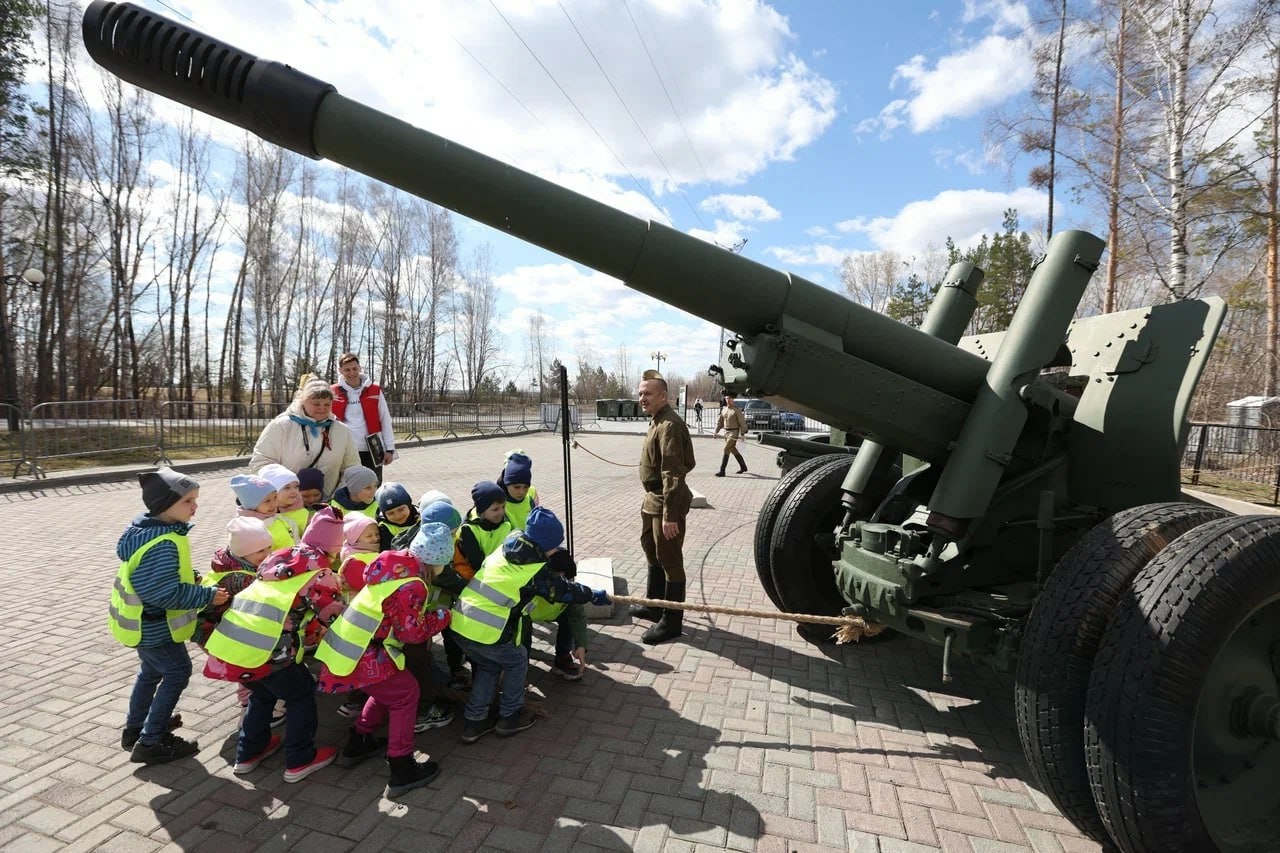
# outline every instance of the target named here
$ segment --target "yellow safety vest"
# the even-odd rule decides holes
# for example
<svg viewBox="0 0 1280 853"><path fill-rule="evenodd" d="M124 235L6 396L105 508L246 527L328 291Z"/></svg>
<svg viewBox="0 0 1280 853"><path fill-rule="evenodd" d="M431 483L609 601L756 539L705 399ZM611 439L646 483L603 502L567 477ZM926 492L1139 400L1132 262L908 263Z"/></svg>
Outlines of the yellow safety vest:
<svg viewBox="0 0 1280 853"><path fill-rule="evenodd" d="M256 579L256 572L252 570L242 569L233 569L235 570L217 571L212 571L202 576L201 585L207 587L216 587L222 579L230 575L237 574L243 574Z"/></svg>
<svg viewBox="0 0 1280 853"><path fill-rule="evenodd" d="M533 608L528 615L533 622L553 622L559 618L568 607L568 603L554 603L538 594L532 599Z"/></svg>
<svg viewBox="0 0 1280 853"><path fill-rule="evenodd" d="M299 540L301 533L292 520L282 515L278 514L265 523L272 538L272 549L277 550L293 547Z"/></svg>
<svg viewBox="0 0 1280 853"><path fill-rule="evenodd" d="M534 505L537 496L536 487L530 486L525 498L518 502L508 501L506 505L506 515L514 530L524 530L529 515Z"/></svg>
<svg viewBox="0 0 1280 853"><path fill-rule="evenodd" d="M296 538L300 540L301 533L305 531L311 517L312 511L303 506L302 508L286 512L280 513L279 516L287 520L292 526L296 533Z"/></svg>
<svg viewBox="0 0 1280 853"><path fill-rule="evenodd" d="M329 627L316 650L315 657L326 665L333 674L340 676L350 675L370 645L384 617L383 602L404 584L415 582L426 584L422 578L403 578L365 586L348 605L342 614ZM397 669L404 669L404 658L401 642L394 637L394 630L381 642Z"/></svg>
<svg viewBox="0 0 1280 853"><path fill-rule="evenodd" d="M122 562L114 582L109 609L109 627L114 637L125 646L137 648L142 638L141 626L144 604L132 586L131 576L149 550L162 541L172 541L177 549L179 560L179 581L184 584L195 584L189 541L186 537L170 532L154 538L135 551L127 561ZM174 642L185 642L194 636L198 615L198 610L167 610L165 611L167 626Z"/></svg>
<svg viewBox="0 0 1280 853"><path fill-rule="evenodd" d="M452 607L450 628L458 634L486 646L496 644L518 605L521 591L543 566L543 562L520 565L510 564L500 551L488 558L476 574L468 583ZM531 601L519 610L521 616L530 614L535 604ZM521 641L522 626L518 626L513 640L518 646Z"/></svg>
<svg viewBox="0 0 1280 853"><path fill-rule="evenodd" d="M285 621L299 591L317 572L311 571L280 581L256 580L233 598L231 604L212 633L205 647L209 654L229 664L249 668L259 667L268 662L281 637ZM301 662L304 651L300 642L295 662ZM297 630L301 632L306 625L297 625Z"/></svg>
<svg viewBox="0 0 1280 853"><path fill-rule="evenodd" d="M484 555L487 557L498 551L504 540L513 530L510 520L506 520L494 530L487 530L476 524L469 523L477 518L472 510L473 516L467 523Z"/></svg>
<svg viewBox="0 0 1280 853"><path fill-rule="evenodd" d="M378 506L376 501L370 503L367 507L357 510L345 507L335 499L330 501L329 505L345 514L360 513L365 515L371 518L375 518Z"/></svg>
<svg viewBox="0 0 1280 853"><path fill-rule="evenodd" d="M387 531L393 540L401 534L419 524L420 522L404 525L395 524L385 520L377 523Z"/></svg>

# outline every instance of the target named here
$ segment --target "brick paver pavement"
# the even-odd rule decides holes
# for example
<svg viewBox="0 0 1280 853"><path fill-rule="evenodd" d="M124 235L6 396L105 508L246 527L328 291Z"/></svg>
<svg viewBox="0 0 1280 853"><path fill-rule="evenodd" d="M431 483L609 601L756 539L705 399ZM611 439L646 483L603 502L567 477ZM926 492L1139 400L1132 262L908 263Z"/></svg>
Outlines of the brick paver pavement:
<svg viewBox="0 0 1280 853"><path fill-rule="evenodd" d="M593 626L592 669L581 683L565 683L550 675L546 633L538 635L529 679L549 716L515 739L487 738L469 748L457 742L461 723L419 735L418 745L443 764L440 779L396 802L382 798L386 765L373 759L354 769L328 768L294 786L283 783L279 756L243 779L230 774L238 710L232 686L201 678L202 655L193 651L196 672L178 707L203 748L196 759L153 767L131 764L118 742L137 657L111 640L104 623L118 533L141 504L136 484L119 483L7 496L0 641L0 848L7 850L277 850L646 850L1067 851L1096 850L1029 785L1013 727L1010 682L957 660L952 685L942 686L938 651L901 639L871 645L817 648L802 641L789 623L691 614L683 641L648 649L638 641L643 628L622 614ZM687 543L690 600L768 607L755 577L750 546L756 511L778 476L770 448L745 446L751 476L713 478L719 445L697 441L701 465L691 478L712 506L692 512ZM474 480L496 476L505 449L520 446L532 454L539 493L555 510L562 510L562 449L557 437L541 433L412 448L387 471L417 494L437 486L464 503ZM619 580L635 590L641 579L635 472L573 452L576 547L579 556L612 556ZM202 475L201 505L192 539L198 564L208 558L234 508L226 472ZM638 457L639 436L584 432L582 444L604 457L630 464ZM336 697L321 696L321 741L340 742L348 724L334 713Z"/></svg>

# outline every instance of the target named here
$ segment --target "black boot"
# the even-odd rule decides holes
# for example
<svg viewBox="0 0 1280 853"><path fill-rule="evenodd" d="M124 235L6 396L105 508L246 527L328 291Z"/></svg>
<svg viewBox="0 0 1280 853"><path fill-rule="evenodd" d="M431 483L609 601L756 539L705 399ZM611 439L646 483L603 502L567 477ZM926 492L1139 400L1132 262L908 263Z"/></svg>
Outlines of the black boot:
<svg viewBox="0 0 1280 853"><path fill-rule="evenodd" d="M664 570L660 566L648 565L647 572L646 598L658 600L664 599L666 582ZM629 607L629 613L633 618L651 621L657 621L660 617L662 612L661 608L634 604Z"/></svg>
<svg viewBox="0 0 1280 853"><path fill-rule="evenodd" d="M400 796L409 791L429 784L440 772L439 765L433 761L418 761L414 754L387 758L390 769L390 779L385 792L385 797L392 798Z"/></svg>
<svg viewBox="0 0 1280 853"><path fill-rule="evenodd" d="M658 622L642 635L642 642L651 645L662 643L676 638L682 635L682 623L683 611L676 609L664 609ZM682 603L685 599L685 582L666 582L666 600Z"/></svg>
<svg viewBox="0 0 1280 853"><path fill-rule="evenodd" d="M726 470L729 458L729 453L724 453L722 457L722 463L718 472L713 476L720 477L724 477L726 474Z"/></svg>
<svg viewBox="0 0 1280 853"><path fill-rule="evenodd" d="M747 473L747 467L744 459L740 453L734 449L733 455L739 464L740 468L739 469L738 474Z"/></svg>
<svg viewBox="0 0 1280 853"><path fill-rule="evenodd" d="M373 733L365 734L357 732L355 728L351 726L348 741L335 760L335 764L340 767L353 767L368 758L386 749L386 740L376 737Z"/></svg>

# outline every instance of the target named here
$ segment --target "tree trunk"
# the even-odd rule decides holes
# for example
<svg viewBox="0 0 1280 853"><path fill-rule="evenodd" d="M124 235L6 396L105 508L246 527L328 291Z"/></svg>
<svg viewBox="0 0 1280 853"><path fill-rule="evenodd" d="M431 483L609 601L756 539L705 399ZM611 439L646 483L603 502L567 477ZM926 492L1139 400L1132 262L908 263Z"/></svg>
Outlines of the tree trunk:
<svg viewBox="0 0 1280 853"><path fill-rule="evenodd" d="M1275 396L1277 391L1277 378L1280 373L1280 355L1277 350L1280 333L1280 233L1280 208L1277 203L1280 192L1280 46L1273 50L1274 69L1272 75L1270 129L1267 184L1266 189L1267 216L1266 227L1266 263L1265 282L1267 301L1265 352L1266 357L1265 396Z"/></svg>
<svg viewBox="0 0 1280 853"><path fill-rule="evenodd" d="M1048 194L1046 239L1052 237L1054 226L1054 206L1055 198L1057 141L1060 118L1060 106L1062 87L1062 72L1064 53L1067 12L1067 0L1061 0L1058 41L1055 58L1055 74L1053 92L1050 134L1048 176Z"/></svg>
<svg viewBox="0 0 1280 853"><path fill-rule="evenodd" d="M1103 313L1111 313L1115 310L1118 268L1119 264L1121 169L1123 148L1125 80L1125 40L1127 21L1126 0L1121 0L1116 46L1115 69L1116 75L1112 129L1112 139L1111 164L1108 185L1108 251Z"/></svg>
<svg viewBox="0 0 1280 853"><path fill-rule="evenodd" d="M1168 168L1170 223L1169 288L1175 300L1184 299L1187 293L1187 241L1188 233L1186 192L1187 180L1184 148L1187 134L1187 91L1192 38L1191 11L1191 0L1177 0L1173 5L1173 36L1178 41L1172 61L1171 89L1172 103L1167 119Z"/></svg>

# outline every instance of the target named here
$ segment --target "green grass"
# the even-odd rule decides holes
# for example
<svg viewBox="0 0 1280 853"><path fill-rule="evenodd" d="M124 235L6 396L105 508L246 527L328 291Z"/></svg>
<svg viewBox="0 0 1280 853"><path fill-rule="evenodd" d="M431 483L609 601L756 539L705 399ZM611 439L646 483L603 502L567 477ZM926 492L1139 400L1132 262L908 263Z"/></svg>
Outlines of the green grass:
<svg viewBox="0 0 1280 853"><path fill-rule="evenodd" d="M1191 486L1191 470L1183 469L1182 484L1202 491L1247 501L1265 506L1277 506L1274 500L1275 490L1274 484L1267 485L1235 479L1218 472L1201 472L1198 483Z"/></svg>

